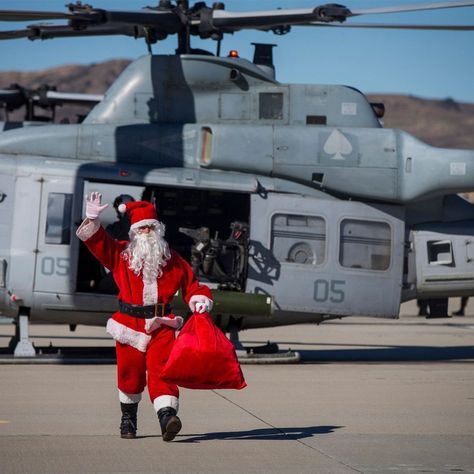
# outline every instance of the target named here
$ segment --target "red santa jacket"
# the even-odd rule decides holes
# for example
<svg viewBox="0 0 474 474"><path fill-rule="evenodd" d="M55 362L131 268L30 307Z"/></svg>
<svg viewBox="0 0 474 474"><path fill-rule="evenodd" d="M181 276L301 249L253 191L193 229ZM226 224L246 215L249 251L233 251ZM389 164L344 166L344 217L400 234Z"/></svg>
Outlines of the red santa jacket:
<svg viewBox="0 0 474 474"><path fill-rule="evenodd" d="M156 285L146 287L141 277L128 268L128 261L124 260L123 252L129 242L117 241L111 238L97 220L82 223L77 231L77 235L86 245L91 252L103 266L110 270L119 289L118 299L127 303L137 305L148 305L145 295L151 291L157 292L156 299L157 303L169 304L176 293L181 289L184 301L188 304L190 299L196 295L202 295L212 299L212 294L208 287L199 283L196 279L190 266L177 252L171 250L171 257L163 268L163 275L157 279ZM164 324L178 329L182 322L182 318L171 315L149 319L138 318L117 311L107 323L107 331L116 340L122 343L130 345L144 352L151 338L150 334Z"/></svg>

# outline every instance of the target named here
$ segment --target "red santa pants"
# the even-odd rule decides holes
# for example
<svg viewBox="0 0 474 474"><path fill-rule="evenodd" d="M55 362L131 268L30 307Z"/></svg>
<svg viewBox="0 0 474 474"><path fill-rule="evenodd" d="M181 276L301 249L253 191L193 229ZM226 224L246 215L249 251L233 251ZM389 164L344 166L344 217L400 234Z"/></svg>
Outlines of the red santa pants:
<svg viewBox="0 0 474 474"><path fill-rule="evenodd" d="M128 394L137 394L142 393L146 385L148 385L149 396L152 402L158 397L164 395L169 395L179 398L179 393L177 385L165 383L160 377L172 348L175 337L175 330L166 326L162 326L151 334L151 339L148 345L146 352L142 352L129 345L116 342L117 367L118 385L119 390Z"/></svg>

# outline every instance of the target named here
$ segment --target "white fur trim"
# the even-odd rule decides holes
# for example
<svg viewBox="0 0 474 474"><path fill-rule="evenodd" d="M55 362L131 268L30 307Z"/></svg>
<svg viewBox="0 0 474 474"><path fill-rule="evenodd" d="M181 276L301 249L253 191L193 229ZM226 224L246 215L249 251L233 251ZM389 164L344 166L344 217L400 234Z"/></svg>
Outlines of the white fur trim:
<svg viewBox="0 0 474 474"><path fill-rule="evenodd" d="M147 226L157 226L159 222L155 219L143 219L143 220L136 222L130 226L131 227L129 228L134 230L140 227Z"/></svg>
<svg viewBox="0 0 474 474"><path fill-rule="evenodd" d="M141 401L142 395L141 393L137 394L129 394L124 392L119 389L118 391L119 393L119 401L122 403L128 404L132 404L137 403Z"/></svg>
<svg viewBox="0 0 474 474"><path fill-rule="evenodd" d="M117 322L111 318L107 321L106 331L117 341L123 344L126 344L131 346L142 352L146 352L147 347L151 339L150 335L133 330L122 324Z"/></svg>
<svg viewBox="0 0 474 474"><path fill-rule="evenodd" d="M145 331L148 333L150 333L161 326L161 322L158 319L158 317L152 317L154 318L146 319L145 320Z"/></svg>
<svg viewBox="0 0 474 474"><path fill-rule="evenodd" d="M84 220L79 227L76 232L77 237L81 240L85 241L92 237L100 228L100 222L96 219L92 220Z"/></svg>
<svg viewBox="0 0 474 474"><path fill-rule="evenodd" d="M163 317L156 317L149 319L145 319L145 330L147 333L151 333L162 325L164 325L176 329L176 330L181 328L183 324L183 318L180 316L175 316L175 318L170 318L165 316Z"/></svg>
<svg viewBox="0 0 474 474"><path fill-rule="evenodd" d="M155 411L157 412L162 408L170 407L175 409L177 413L179 409L179 401L177 397L169 395L162 395L154 399L153 403Z"/></svg>
<svg viewBox="0 0 474 474"><path fill-rule="evenodd" d="M125 213L127 209L126 204L122 203L117 207L119 208L117 208L119 212L123 214Z"/></svg>
<svg viewBox="0 0 474 474"><path fill-rule="evenodd" d="M161 322L162 325L168 326L177 330L181 328L183 324L184 320L181 316L175 316L174 318L170 318L165 316L163 317L158 317L158 318Z"/></svg>
<svg viewBox="0 0 474 474"><path fill-rule="evenodd" d="M157 290L158 290L157 286L157 282L156 278L151 282L147 282L143 281L144 286L142 295L143 305L147 306L148 305L153 305L157 303L157 296L158 298Z"/></svg>

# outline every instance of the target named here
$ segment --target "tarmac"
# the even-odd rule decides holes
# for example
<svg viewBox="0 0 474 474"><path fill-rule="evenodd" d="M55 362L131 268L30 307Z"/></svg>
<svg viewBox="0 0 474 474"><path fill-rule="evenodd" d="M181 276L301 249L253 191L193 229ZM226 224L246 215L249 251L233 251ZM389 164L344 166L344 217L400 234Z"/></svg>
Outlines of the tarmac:
<svg viewBox="0 0 474 474"><path fill-rule="evenodd" d="M474 472L474 306L471 298L465 317L430 319L416 316L416 304L403 305L401 319L389 320L355 317L314 325L303 325L246 331L241 334L243 344L262 344L269 340L277 342L282 350L290 348L300 353L302 362L295 364L241 366L249 387L239 391L227 390L203 391L182 389L180 414L184 427L173 443L162 442L158 421L146 395L140 405L137 440L123 440L118 436L119 412L113 363L77 364L0 364L0 473L207 473L272 473L403 473L424 472L437 473ZM36 346L75 346L100 347L110 352L114 346L101 328L78 327L75 333L62 326L33 326L29 333ZM0 324L0 347L6 346L12 333L12 325Z"/></svg>

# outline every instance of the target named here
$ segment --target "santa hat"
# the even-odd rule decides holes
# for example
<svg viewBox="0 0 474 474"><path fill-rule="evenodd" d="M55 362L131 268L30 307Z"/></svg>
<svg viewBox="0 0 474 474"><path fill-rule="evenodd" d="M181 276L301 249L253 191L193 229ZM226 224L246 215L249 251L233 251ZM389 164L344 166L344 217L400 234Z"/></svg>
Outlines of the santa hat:
<svg viewBox="0 0 474 474"><path fill-rule="evenodd" d="M118 208L119 212L124 213L126 212L130 218L131 224L130 229L136 229L140 227L158 225L158 217L156 211L154 207L150 202L144 201L137 201L133 202L124 203L120 204Z"/></svg>

